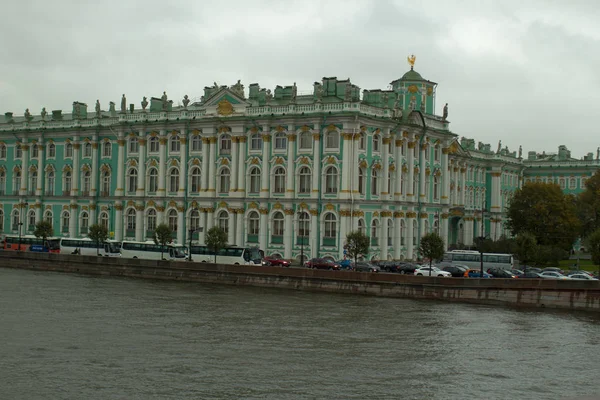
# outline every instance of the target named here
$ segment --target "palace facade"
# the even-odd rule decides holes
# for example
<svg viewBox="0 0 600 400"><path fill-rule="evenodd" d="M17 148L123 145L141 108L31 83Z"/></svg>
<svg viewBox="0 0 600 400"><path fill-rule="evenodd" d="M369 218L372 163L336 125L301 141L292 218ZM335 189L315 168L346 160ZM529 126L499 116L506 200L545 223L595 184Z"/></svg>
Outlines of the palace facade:
<svg viewBox="0 0 600 400"><path fill-rule="evenodd" d="M585 180L599 168L598 154L588 154L582 159L573 159L565 145L555 154L529 152L525 158L519 152L459 137L450 130L446 107L443 116L434 115L437 84L425 79L412 69L391 83L390 90L362 90L350 81L327 78L315 83L311 93L299 94L295 85L276 87L272 92L252 83L246 91L241 84L206 86L202 98L192 101L186 96L177 107L165 95L143 100L138 110L123 97L118 111L112 101L107 112L98 103L89 112L85 103L74 102L71 114L56 110L15 117L8 111L0 123L0 230L5 234L31 234L37 221L46 220L53 224L56 236L86 237L89 226L97 222L107 227L115 239L150 240L156 226L163 221L171 227L176 243L204 242L205 232L216 224L227 231L230 245L255 246L288 259L298 258L302 251L306 257L343 258L346 233L359 229L371 237L370 259L416 259L420 238L431 230L440 233L447 245L471 245L482 234L495 240L507 233L504 228L504 208L515 190L529 180L556 182L570 194L583 190Z"/></svg>

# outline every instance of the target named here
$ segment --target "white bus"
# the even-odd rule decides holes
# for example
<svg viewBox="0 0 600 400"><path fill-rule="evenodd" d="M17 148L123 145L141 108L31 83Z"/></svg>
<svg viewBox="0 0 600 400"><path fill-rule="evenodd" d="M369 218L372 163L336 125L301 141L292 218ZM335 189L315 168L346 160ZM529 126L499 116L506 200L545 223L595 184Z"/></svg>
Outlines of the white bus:
<svg viewBox="0 0 600 400"><path fill-rule="evenodd" d="M187 259L185 246L174 244L168 244L163 247L159 243L158 245L151 241L141 242L124 240L121 244L120 251L121 257L137 259L148 259L161 260L161 254L165 260L183 261Z"/></svg>
<svg viewBox="0 0 600 400"><path fill-rule="evenodd" d="M265 254L257 247L245 247L229 246L222 249L216 254L217 258L217 263L240 265L262 265L262 260ZM207 246L199 245L191 245L192 261L199 262L215 262L215 252L210 250Z"/></svg>
<svg viewBox="0 0 600 400"><path fill-rule="evenodd" d="M100 256L119 257L120 255L120 243L112 240L108 240L103 243L98 244L94 241L88 238L62 238L60 242L61 254L71 254L90 255L95 256L99 254Z"/></svg>
<svg viewBox="0 0 600 400"><path fill-rule="evenodd" d="M481 255L478 251L460 250L453 250L445 253L444 257L444 261L467 266L468 268L479 269L481 266ZM514 265L514 259L511 254L491 253L483 253L483 265L485 272L490 268L500 268L508 270L513 269Z"/></svg>

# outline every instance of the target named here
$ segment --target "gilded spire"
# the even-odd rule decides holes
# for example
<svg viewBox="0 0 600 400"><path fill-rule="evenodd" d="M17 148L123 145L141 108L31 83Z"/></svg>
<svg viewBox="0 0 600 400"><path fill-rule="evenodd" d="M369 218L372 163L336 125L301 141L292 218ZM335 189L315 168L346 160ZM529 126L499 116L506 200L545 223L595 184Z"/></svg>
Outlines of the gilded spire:
<svg viewBox="0 0 600 400"><path fill-rule="evenodd" d="M416 59L416 57L413 53L411 56L407 57L407 60L411 68L411 70L413 69Z"/></svg>

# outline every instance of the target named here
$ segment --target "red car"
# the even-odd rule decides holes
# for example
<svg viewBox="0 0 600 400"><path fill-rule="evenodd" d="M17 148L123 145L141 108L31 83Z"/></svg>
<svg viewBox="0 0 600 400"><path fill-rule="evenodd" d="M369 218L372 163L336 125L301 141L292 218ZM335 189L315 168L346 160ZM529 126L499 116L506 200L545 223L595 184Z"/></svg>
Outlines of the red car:
<svg viewBox="0 0 600 400"><path fill-rule="evenodd" d="M314 258L305 263L306 268L320 269L333 270L339 270L340 266L337 264L331 261L321 258Z"/></svg>
<svg viewBox="0 0 600 400"><path fill-rule="evenodd" d="M273 256L268 256L264 257L263 261L265 265L272 266L290 267L290 262L287 260L282 259L280 255L275 255Z"/></svg>

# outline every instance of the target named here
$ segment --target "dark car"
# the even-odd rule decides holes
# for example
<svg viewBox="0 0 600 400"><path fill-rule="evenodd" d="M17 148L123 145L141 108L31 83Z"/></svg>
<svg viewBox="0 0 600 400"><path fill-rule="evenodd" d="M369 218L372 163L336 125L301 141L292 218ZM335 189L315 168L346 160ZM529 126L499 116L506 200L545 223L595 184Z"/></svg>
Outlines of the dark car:
<svg viewBox="0 0 600 400"><path fill-rule="evenodd" d="M398 273L402 274L413 275L415 270L417 269L417 265L409 263L404 263L406 264L402 264L398 269Z"/></svg>
<svg viewBox="0 0 600 400"><path fill-rule="evenodd" d="M492 268L487 270L487 272L495 278L512 278L510 279L517 277L512 272L505 269L499 268Z"/></svg>
<svg viewBox="0 0 600 400"><path fill-rule="evenodd" d="M530 272L541 273L543 269L535 267L531 267L527 266L528 267L521 267L521 270L524 272Z"/></svg>
<svg viewBox="0 0 600 400"><path fill-rule="evenodd" d="M374 263L372 264L379 266L383 271L388 272L395 273L399 273L401 268L403 265L403 263L401 263L393 261L382 261L376 264Z"/></svg>
<svg viewBox="0 0 600 400"><path fill-rule="evenodd" d="M306 263L307 268L317 269L334 270L339 270L340 266L332 261L326 259L320 258L313 258Z"/></svg>
<svg viewBox="0 0 600 400"><path fill-rule="evenodd" d="M451 273L452 277L464 277L464 274L468 268L463 267L458 265L450 265L448 266L444 266L440 268L442 270Z"/></svg>
<svg viewBox="0 0 600 400"><path fill-rule="evenodd" d="M516 269L513 269L509 271L514 275L518 277L522 277L520 276L523 275L524 272L521 270Z"/></svg>
<svg viewBox="0 0 600 400"><path fill-rule="evenodd" d="M280 255L275 255L273 256L268 256L264 257L263 261L265 265L274 266L289 267L291 263L287 260L282 259Z"/></svg>
<svg viewBox="0 0 600 400"><path fill-rule="evenodd" d="M354 266L354 270L360 272L380 272L380 267L367 262L357 262Z"/></svg>

